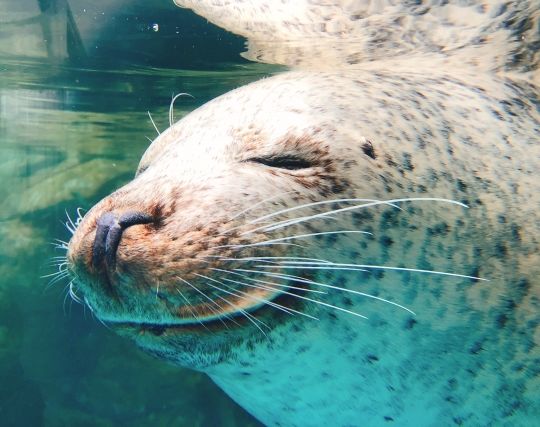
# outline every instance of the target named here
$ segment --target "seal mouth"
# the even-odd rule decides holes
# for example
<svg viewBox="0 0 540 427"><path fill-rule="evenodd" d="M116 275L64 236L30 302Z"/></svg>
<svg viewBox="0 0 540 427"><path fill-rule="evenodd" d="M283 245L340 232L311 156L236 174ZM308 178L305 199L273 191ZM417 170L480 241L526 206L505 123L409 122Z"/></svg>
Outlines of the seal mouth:
<svg viewBox="0 0 540 427"><path fill-rule="evenodd" d="M155 321L121 320L101 318L106 324L115 328L136 330L140 333L148 332L158 337L168 331L177 332L213 332L231 329L242 328L251 323L264 332L264 328L269 328L261 319L279 320L281 314L296 312L301 308L302 300L296 297L305 293L302 287L293 287L285 291L277 290L264 296L261 294L258 298L258 302L250 305L246 305L203 316L187 318L176 321ZM190 306L193 311L198 306ZM305 289L309 289L306 284ZM275 309L280 306L280 310Z"/></svg>

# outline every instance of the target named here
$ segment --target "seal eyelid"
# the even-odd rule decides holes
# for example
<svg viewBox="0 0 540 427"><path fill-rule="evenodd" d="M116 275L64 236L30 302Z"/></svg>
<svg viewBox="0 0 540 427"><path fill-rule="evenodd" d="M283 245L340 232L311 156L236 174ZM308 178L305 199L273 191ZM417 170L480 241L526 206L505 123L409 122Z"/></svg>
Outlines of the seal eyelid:
<svg viewBox="0 0 540 427"><path fill-rule="evenodd" d="M280 155L276 156L259 157L248 159L248 161L262 164L273 168L277 168L291 170L297 170L310 168L314 166L312 162L300 157L292 155Z"/></svg>

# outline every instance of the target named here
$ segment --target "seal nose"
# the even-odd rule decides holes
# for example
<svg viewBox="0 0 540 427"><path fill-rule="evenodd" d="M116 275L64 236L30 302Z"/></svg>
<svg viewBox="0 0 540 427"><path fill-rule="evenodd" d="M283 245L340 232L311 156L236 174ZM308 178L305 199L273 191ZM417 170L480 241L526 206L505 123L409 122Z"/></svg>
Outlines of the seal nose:
<svg viewBox="0 0 540 427"><path fill-rule="evenodd" d="M128 212L121 215L118 220L112 212L106 212L98 220L96 234L93 246L92 261L92 266L97 269L104 260L109 268L114 268L116 260L116 252L124 230L129 227L140 224L147 224L155 221L151 215L141 212Z"/></svg>

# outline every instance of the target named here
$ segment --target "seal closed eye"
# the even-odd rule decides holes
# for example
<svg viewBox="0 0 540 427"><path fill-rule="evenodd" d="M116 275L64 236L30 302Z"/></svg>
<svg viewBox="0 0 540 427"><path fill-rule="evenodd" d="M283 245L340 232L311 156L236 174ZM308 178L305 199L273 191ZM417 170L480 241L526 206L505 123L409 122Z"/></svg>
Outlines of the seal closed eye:
<svg viewBox="0 0 540 427"><path fill-rule="evenodd" d="M283 169L293 170L306 169L314 166L313 164L307 160L300 157L289 155L277 155L273 156L263 157L258 157L252 158L248 160L250 162L259 163L269 167Z"/></svg>

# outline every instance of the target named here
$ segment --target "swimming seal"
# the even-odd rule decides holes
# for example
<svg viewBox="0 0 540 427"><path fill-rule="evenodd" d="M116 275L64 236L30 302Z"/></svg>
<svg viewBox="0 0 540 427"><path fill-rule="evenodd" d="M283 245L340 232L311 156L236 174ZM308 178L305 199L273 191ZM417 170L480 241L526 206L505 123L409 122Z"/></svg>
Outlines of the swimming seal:
<svg viewBox="0 0 540 427"><path fill-rule="evenodd" d="M258 1L185 1L178 1L220 25L250 37L250 51L299 68L241 87L205 104L162 133L147 150L132 181L95 205L78 223L67 252L68 267L75 279L74 295L81 298L103 322L157 357L207 373L224 391L265 424L294 426L465 425L526 425L539 415L540 261L538 216L540 155L535 56L524 48L539 20L536 2L434 2L431 6L414 2L314 1L276 2L275 10ZM313 34L325 40L313 49L336 45L319 68L312 59ZM285 40L289 31L292 43L272 45L271 40ZM327 58L340 59L328 68ZM417 38L425 29L428 39Z"/></svg>

